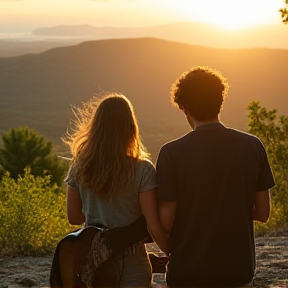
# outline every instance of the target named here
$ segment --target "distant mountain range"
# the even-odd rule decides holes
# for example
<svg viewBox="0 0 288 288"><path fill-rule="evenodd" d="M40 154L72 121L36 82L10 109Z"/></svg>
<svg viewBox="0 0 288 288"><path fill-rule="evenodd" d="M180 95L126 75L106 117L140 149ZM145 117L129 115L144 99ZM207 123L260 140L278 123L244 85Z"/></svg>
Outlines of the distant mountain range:
<svg viewBox="0 0 288 288"><path fill-rule="evenodd" d="M230 91L221 116L222 121L228 126L232 126L238 129L248 130L246 106L253 100L259 100L261 105L270 109L277 108L280 114L288 115L287 69L288 57L288 50L282 49L251 48L247 49L220 49L186 44L152 38L138 38L136 39L121 39L90 41L75 45L64 47L54 48L42 53L12 57L0 58L0 132L5 131L13 127L24 125L34 128L51 140L59 150L64 151L60 138L66 132L71 116L71 105L79 106L82 102L87 100L94 94L102 94L107 91L118 92L122 93L132 100L139 120L140 129L144 142L155 160L159 149L165 142L182 135L190 130L183 113L170 105L170 86L183 71L197 65L209 66L220 70L227 79L230 85Z"/></svg>
<svg viewBox="0 0 288 288"><path fill-rule="evenodd" d="M179 23L144 27L123 27L119 28L113 27L96 27L88 25L68 26L61 26L46 28L35 29L32 34L43 36L58 36L89 37L99 39L131 38L140 37L152 37L184 43L196 45L200 45L218 48L257 48L261 47L270 48L281 48L288 49L288 27L281 23L260 25L239 29L228 30L208 23L192 22L183 22Z"/></svg>
<svg viewBox="0 0 288 288"><path fill-rule="evenodd" d="M179 23L144 27L96 27L89 25L71 25L41 28L32 31L32 35L35 41L31 42L26 40L22 41L2 39L0 47L0 57L4 57L21 55L29 53L37 53L45 51L51 48L78 44L82 42L90 40L136 38L150 37L194 45L198 45L217 48L227 48L231 49L248 48L259 48L288 49L288 26L281 23L275 24L260 25L239 29L229 30L211 24L195 22L183 22Z"/></svg>

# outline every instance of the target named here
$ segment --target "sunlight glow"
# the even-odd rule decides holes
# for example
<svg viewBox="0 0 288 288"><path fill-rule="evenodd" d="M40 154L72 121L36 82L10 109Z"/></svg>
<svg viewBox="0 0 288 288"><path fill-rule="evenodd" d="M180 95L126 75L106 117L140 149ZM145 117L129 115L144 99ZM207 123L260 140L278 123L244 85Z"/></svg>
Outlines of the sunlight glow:
<svg viewBox="0 0 288 288"><path fill-rule="evenodd" d="M174 6L174 10L183 15L187 20L211 23L229 29L237 29L259 24L274 22L279 19L279 14L278 9L284 5L282 0L240 0L219 0L215 1L209 0L196 0L192 1L184 0L179 0L173 4L171 0L169 5Z"/></svg>
<svg viewBox="0 0 288 288"><path fill-rule="evenodd" d="M65 25L85 24L97 26L129 26L133 27L142 26L151 26L183 21L202 22L210 23L230 29L241 28L257 24L281 23L280 14L278 10L284 6L284 0L40 0L0 0L1 5L0 14L0 32L19 29L48 26Z"/></svg>

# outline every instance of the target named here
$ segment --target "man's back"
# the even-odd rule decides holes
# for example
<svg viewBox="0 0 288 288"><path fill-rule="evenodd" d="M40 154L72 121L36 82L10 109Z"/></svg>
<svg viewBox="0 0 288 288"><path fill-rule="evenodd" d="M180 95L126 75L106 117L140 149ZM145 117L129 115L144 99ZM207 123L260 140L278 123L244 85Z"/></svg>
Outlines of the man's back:
<svg viewBox="0 0 288 288"><path fill-rule="evenodd" d="M168 267L167 280L171 286L194 286L199 285L238 286L249 282L253 277L255 266L255 257L253 223L253 209L255 193L272 187L274 183L264 147L256 137L232 129L228 129L219 123L215 123L200 126L183 137L167 144L161 148L157 163L158 196L161 201L177 201L177 210L171 238L171 256Z"/></svg>

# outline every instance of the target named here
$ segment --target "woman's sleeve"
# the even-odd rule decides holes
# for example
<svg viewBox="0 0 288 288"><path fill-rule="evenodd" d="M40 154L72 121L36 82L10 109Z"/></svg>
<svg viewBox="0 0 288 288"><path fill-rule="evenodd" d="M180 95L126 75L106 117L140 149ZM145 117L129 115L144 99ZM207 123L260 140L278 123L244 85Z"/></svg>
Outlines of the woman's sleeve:
<svg viewBox="0 0 288 288"><path fill-rule="evenodd" d="M79 187L77 183L73 178L73 176L75 172L76 167L75 163L71 165L68 171L67 175L64 180L65 183L74 189L79 191Z"/></svg>
<svg viewBox="0 0 288 288"><path fill-rule="evenodd" d="M143 169L142 173L141 184L140 182L139 192L142 192L150 190L157 187L156 176L155 168L153 164L151 163L152 162L146 161L142 164L144 164L142 168Z"/></svg>

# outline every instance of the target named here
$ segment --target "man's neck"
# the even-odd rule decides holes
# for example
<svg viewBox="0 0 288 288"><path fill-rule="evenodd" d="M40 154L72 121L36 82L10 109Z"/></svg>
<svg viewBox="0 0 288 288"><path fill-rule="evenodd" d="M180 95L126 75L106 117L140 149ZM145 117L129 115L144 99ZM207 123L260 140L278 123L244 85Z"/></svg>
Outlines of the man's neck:
<svg viewBox="0 0 288 288"><path fill-rule="evenodd" d="M193 129L195 129L200 126L205 125L217 123L220 123L220 121L218 117L215 118L207 120L198 120L194 119L194 125Z"/></svg>

